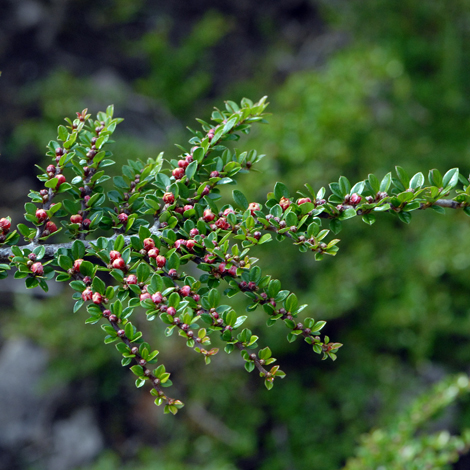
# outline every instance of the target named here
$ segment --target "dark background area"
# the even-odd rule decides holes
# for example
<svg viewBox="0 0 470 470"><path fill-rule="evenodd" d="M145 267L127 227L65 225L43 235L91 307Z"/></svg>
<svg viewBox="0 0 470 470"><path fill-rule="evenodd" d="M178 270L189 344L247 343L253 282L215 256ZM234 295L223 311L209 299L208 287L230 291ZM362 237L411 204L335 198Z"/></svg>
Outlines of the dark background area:
<svg viewBox="0 0 470 470"><path fill-rule="evenodd" d="M196 127L195 116L207 120L213 107L246 96L254 100L269 94L270 126L260 126L236 145L267 154L257 173L241 177L240 187L252 200L263 201L279 179L295 191L308 181L316 190L344 174L354 183L373 173L380 178L399 164L411 174L458 167L465 176L470 172L469 113L470 4L463 0L425 2L384 0L340 1L289 0L248 2L117 0L4 0L0 5L0 163L0 214L20 224L28 188L39 188L34 164L46 164L45 145L56 136L56 126L87 106L94 115L111 103L125 120L117 129L113 151L120 167L128 159L154 157L164 149L169 159L179 154L173 142L184 144L190 136L184 126ZM159 325L147 324L149 341L159 349L186 407L175 417L162 414L146 391L134 389L132 374L121 368L118 352L102 343L102 330L84 324L83 314L73 314L69 289L56 286L48 296L7 279L1 283L0 376L0 468L28 470L109 469L168 470L339 469L354 452L361 435L376 427L386 427L416 396L452 372L468 372L470 327L469 288L470 247L467 216L449 211L446 215L416 212L409 227L383 213L372 228L355 219L344 224L338 257L317 262L286 242L259 247L260 266L309 304L308 315L328 321L326 333L344 345L336 362L321 362L303 342L288 343L281 325L266 329L264 312L251 313L250 326L271 348L288 377L268 393L257 376L245 373L240 357L220 353L208 367L176 338L165 338ZM430 430L447 429L456 435L469 426L470 409L464 397ZM465 456L453 468L469 468ZM247 306L237 299L239 312Z"/></svg>

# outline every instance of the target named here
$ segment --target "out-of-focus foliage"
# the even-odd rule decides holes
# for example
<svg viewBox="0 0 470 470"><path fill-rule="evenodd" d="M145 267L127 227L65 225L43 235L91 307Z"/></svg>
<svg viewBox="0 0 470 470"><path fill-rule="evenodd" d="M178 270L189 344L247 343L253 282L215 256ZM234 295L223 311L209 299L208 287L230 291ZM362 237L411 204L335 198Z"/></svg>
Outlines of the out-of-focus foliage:
<svg viewBox="0 0 470 470"><path fill-rule="evenodd" d="M188 111L192 111L194 105L211 87L215 71L211 47L221 41L223 37L231 28L229 19L214 10L208 12L192 29L179 46L175 47L170 43L169 36L170 24L166 23L145 34L138 42L129 44L130 49L129 53L135 56L144 55L150 67L148 74L143 78L137 79L136 90L143 94L163 102L170 111L177 115L187 115Z"/></svg>
<svg viewBox="0 0 470 470"><path fill-rule="evenodd" d="M468 451L470 444L470 430L466 430L461 437L450 436L447 430L438 431L431 434L425 433L417 435L419 428L425 426L429 427L429 421L436 414L446 407L455 402L458 397L469 392L469 377L462 374L442 381L429 392L424 394L412 403L411 407L394 419L394 423L385 429L377 429L362 437L360 446L356 452L357 457L349 459L343 470L362 470L368 468L386 468L390 470L418 470L436 468L451 468L447 464L457 461L460 455Z"/></svg>

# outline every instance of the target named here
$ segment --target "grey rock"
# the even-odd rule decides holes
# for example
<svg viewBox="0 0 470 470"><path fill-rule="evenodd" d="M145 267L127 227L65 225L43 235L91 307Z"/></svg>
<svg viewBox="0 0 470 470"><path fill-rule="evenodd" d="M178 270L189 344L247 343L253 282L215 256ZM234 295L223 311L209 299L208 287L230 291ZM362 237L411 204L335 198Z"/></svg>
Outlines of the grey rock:
<svg viewBox="0 0 470 470"><path fill-rule="evenodd" d="M38 435L45 422L45 416L41 411L44 407L44 399L38 391L38 384L47 364L47 355L45 351L33 345L25 339L8 340L0 351L0 398L0 447L15 447L31 441Z"/></svg>
<svg viewBox="0 0 470 470"><path fill-rule="evenodd" d="M103 439L92 412L90 408L84 408L76 412L68 419L56 422L53 426L52 432L53 452L49 459L46 468L50 470L68 470L87 463L97 456L103 448Z"/></svg>

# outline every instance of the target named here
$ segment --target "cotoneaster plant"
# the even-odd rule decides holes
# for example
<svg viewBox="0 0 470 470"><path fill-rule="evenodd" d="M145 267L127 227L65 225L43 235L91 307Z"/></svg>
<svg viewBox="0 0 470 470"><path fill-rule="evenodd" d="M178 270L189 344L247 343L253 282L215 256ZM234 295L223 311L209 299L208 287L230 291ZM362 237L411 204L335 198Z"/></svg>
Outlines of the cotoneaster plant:
<svg viewBox="0 0 470 470"><path fill-rule="evenodd" d="M445 207L464 210L470 216L470 184L454 167L443 176L435 169L430 171L426 186L424 174L418 173L410 179L402 168L396 166L397 178L388 173L381 181L373 175L353 185L343 176L329 185L331 193L328 197L324 187L315 192L309 184L299 198L292 197L287 187L278 181L264 202L249 202L240 190L232 190L233 204L222 205L220 192L225 185L234 185L237 173L249 171L263 156L254 151L231 150L227 145L250 131L251 124L265 121L266 96L256 103L244 98L240 107L232 101L226 102L226 111L215 110L212 115L213 124L198 120L203 130L196 131L178 159L165 162L162 154L144 161L130 161L122 169L122 175L113 177L113 189L107 192L102 185L111 178L106 171L115 163L109 150L110 139L121 119L113 117L113 105L92 120L86 109L58 128L58 140L49 142L47 154L53 162L37 176L44 184L43 190L30 192L25 217L29 225L21 223L13 231L10 217L0 218L0 279L6 278L9 270L15 269L14 278L24 278L27 288L40 287L47 292L49 282L68 282L74 291L74 312L85 309L89 315L85 323L100 324L105 333L104 343L114 343L122 358L122 366L128 366L137 377L135 386L142 387L148 381L157 405L165 404L165 413L175 413L184 405L179 399L170 397L166 387L173 385L164 364L157 365L159 351L152 349L132 321L132 316L145 314L149 322L157 318L165 324L167 337L177 331L184 341L209 364L218 349L211 346L211 337L220 336L228 353L238 349L248 372L258 371L268 389L272 389L275 378L285 376L268 347L259 350L259 338L243 325L250 322L248 315L240 315L224 300L240 294L249 298L248 313L263 309L268 326L283 320L288 330L287 341L302 337L316 353L334 360L341 344L320 333L327 322L298 317L307 305L299 305L297 295L282 288L280 281L262 272L251 252L258 245L288 238L303 252L313 252L316 260L337 253L339 239L329 237L340 232L343 221L359 215L366 224L373 224L377 215L386 211L409 224L412 211L427 209L443 212ZM190 262L201 271L197 278L184 272ZM69 242L56 243L58 233ZM19 245L21 235L27 244Z"/></svg>

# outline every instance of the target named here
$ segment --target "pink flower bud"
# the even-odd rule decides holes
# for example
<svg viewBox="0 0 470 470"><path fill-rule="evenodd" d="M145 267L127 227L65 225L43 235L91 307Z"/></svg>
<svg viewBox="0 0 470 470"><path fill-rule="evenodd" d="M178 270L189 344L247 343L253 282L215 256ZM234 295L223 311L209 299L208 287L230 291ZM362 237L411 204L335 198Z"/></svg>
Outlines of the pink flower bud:
<svg viewBox="0 0 470 470"><path fill-rule="evenodd" d="M36 276L41 276L44 274L44 270L43 266L41 262L37 262L33 264L32 263L31 269L30 267L32 273Z"/></svg>

